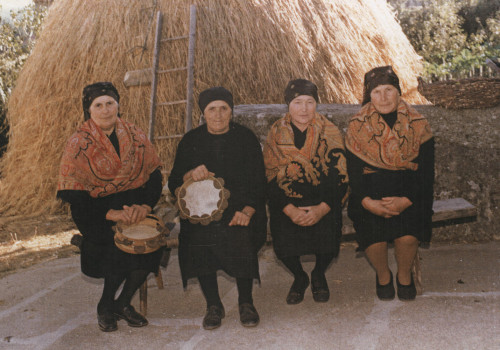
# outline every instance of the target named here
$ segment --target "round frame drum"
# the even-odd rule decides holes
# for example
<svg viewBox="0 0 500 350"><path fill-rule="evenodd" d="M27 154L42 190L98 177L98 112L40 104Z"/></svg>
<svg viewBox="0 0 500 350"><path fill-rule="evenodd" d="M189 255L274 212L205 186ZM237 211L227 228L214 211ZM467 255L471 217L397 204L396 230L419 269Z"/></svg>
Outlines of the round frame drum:
<svg viewBox="0 0 500 350"><path fill-rule="evenodd" d="M195 181L191 178L187 181L175 191L176 197L176 205L179 210L179 216L183 219L187 219L194 224L200 223L207 226L210 222L220 220L224 211L227 208L230 195L230 191L224 188L224 179L210 176L207 179L199 181Z"/></svg>
<svg viewBox="0 0 500 350"><path fill-rule="evenodd" d="M153 215L148 215L145 219L138 223L133 225L126 225L122 223L118 223L114 227L115 234L114 238L115 244L120 250L132 254L145 254L153 252L168 244L168 240L167 238L170 233L168 229L159 218Z"/></svg>

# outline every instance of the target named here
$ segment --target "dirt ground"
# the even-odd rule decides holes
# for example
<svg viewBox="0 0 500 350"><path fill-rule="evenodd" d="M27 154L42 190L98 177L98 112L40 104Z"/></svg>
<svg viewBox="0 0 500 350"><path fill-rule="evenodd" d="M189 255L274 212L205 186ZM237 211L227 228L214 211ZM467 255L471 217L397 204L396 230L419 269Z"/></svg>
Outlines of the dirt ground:
<svg viewBox="0 0 500 350"><path fill-rule="evenodd" d="M43 216L20 216L0 217L0 278L14 272L19 269L28 267L32 265L40 262L68 256L78 253L78 249L70 243L72 235L78 232L70 216L66 215L45 215Z"/></svg>

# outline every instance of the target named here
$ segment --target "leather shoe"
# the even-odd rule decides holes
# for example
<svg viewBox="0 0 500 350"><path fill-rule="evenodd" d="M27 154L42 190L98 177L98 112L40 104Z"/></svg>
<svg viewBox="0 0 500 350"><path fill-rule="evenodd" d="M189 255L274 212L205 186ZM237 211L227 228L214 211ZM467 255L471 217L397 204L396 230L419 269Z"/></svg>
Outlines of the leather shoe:
<svg viewBox="0 0 500 350"><path fill-rule="evenodd" d="M286 299L287 304L293 305L302 302L304 298L304 294L309 284L309 277L304 271L302 276L296 277L290 289Z"/></svg>
<svg viewBox="0 0 500 350"><path fill-rule="evenodd" d="M212 305L208 307L207 308L206 314L205 316L202 324L204 329L209 330L215 329L219 327L220 327L222 319L223 318L225 317L225 311L223 306L221 305Z"/></svg>
<svg viewBox="0 0 500 350"><path fill-rule="evenodd" d="M311 274L311 288L313 296L314 301L319 302L327 302L330 296L330 292L328 286L324 273L316 273L314 270Z"/></svg>
<svg viewBox="0 0 500 350"><path fill-rule="evenodd" d="M407 301L414 300L416 297L416 293L417 295L416 289L413 278L413 276L411 273L411 281L410 285L404 285L400 284L398 277L398 275L396 279L397 285L397 289L398 298L403 301Z"/></svg>
<svg viewBox="0 0 500 350"><path fill-rule="evenodd" d="M128 305L119 310L115 310L115 314L118 319L125 319L129 326L134 327L142 327L148 325L148 323L147 319L137 312L132 305Z"/></svg>
<svg viewBox="0 0 500 350"><path fill-rule="evenodd" d="M105 310L102 314L98 314L98 325L101 331L105 332L109 332L116 331L117 329L117 321L115 315L110 311Z"/></svg>
<svg viewBox="0 0 500 350"><path fill-rule="evenodd" d="M381 300L387 301L389 300L393 300L395 296L395 291L393 283L393 276L391 271L390 273L390 280L388 284L382 285L379 284L378 276L376 274L376 291L377 297Z"/></svg>
<svg viewBox="0 0 500 350"><path fill-rule="evenodd" d="M240 321L243 326L248 327L254 327L258 325L260 320L260 318L253 304L248 303L244 303L240 305L239 304Z"/></svg>

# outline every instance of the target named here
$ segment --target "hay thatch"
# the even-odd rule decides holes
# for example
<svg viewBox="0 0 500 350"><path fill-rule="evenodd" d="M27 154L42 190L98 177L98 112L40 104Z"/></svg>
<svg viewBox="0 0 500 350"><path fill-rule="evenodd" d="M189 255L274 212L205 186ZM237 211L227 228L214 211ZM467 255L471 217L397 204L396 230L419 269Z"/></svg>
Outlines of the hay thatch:
<svg viewBox="0 0 500 350"><path fill-rule="evenodd" d="M283 103L283 89L289 78L306 77L317 83L322 103L358 103L361 98L363 73L377 65L392 64L401 78L404 97L412 103L426 102L416 91L416 77L420 69L419 59L383 0L197 0L197 33L195 67L195 99L201 90L214 85L223 85L233 91L236 104L269 103ZM10 141L7 152L1 162L0 211L5 214L51 212L57 211L61 206L54 198L59 163L66 140L82 121L81 94L84 85L97 81L108 80L116 84L122 97L120 109L123 117L147 130L150 87L124 87L123 78L127 71L151 67L154 24L151 19L156 1L136 0L58 0L52 5L41 35L19 78L9 104ZM157 4L164 14L164 38L188 33L189 2L184 0L158 0ZM159 134L177 134L183 131L184 107L159 107L157 129ZM185 94L185 72L162 77L159 83L158 101L182 99ZM164 44L159 66L164 69L186 65L187 43L180 43ZM160 141L157 145L169 171L177 140ZM147 50L141 50L145 42Z"/></svg>

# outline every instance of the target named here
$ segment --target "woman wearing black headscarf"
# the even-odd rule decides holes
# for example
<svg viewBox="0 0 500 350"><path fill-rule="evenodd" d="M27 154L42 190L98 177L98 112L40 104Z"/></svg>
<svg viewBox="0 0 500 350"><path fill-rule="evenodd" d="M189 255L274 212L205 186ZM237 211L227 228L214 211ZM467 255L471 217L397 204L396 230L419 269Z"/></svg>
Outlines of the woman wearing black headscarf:
<svg viewBox="0 0 500 350"><path fill-rule="evenodd" d="M270 214L270 225L274 250L277 256L295 277L286 299L287 304L298 304L303 300L305 291L309 284L309 277L302 267L299 256L311 254L316 255L316 264L311 274L311 288L315 302L325 302L329 300L330 293L325 276L326 269L339 252L342 222L342 206L346 193L348 181L345 160L343 138L338 128L325 117L316 112L318 97L316 85L308 80L298 79L289 82L285 90L285 98L289 111L285 116L273 124L268 134L264 148L264 157L268 183L267 190Z"/></svg>
<svg viewBox="0 0 500 350"><path fill-rule="evenodd" d="M434 140L427 120L402 99L399 79L390 66L375 68L365 74L363 107L350 121L346 137L348 171L352 192L350 196L348 210L356 231L360 250L364 250L369 261L376 271L376 293L380 300L392 300L395 296L392 273L388 265L388 242L394 242L396 259L398 268L396 279L398 297L402 300L413 300L416 296L416 288L410 270L415 257L419 242L430 242L431 232L434 171Z"/></svg>
<svg viewBox="0 0 500 350"><path fill-rule="evenodd" d="M150 213L160 197L162 189L162 179L160 171L160 161L152 145L142 131L119 117L119 95L117 90L110 82L99 82L85 87L83 91L83 100L84 122L68 140L61 162L57 196L64 201L69 203L73 219L83 237L81 244L81 269L86 276L97 278L104 278L104 289L97 307L99 329L105 332L117 330L117 319L125 319L130 327L143 327L149 322L130 305L132 297L145 280L150 272L157 272L161 256L161 250L147 254L129 254L118 249L114 243L114 232L111 228L118 222L130 224L138 223ZM119 287L124 281L124 285L119 296L115 300L115 295Z"/></svg>
<svg viewBox="0 0 500 350"><path fill-rule="evenodd" d="M206 226L199 223L192 223L185 219L181 221L181 230L179 236L179 261L184 287L189 278L198 278L207 306L203 324L204 329L213 329L220 326L225 313L219 294L216 274L218 270L223 270L229 275L236 278L240 319L243 326L252 327L259 323L259 316L253 304L252 291L253 279L259 279L259 270L257 254L266 239L265 186L264 166L260 144L251 130L232 121L233 99L232 93L222 87L215 87L202 91L199 97L199 106L207 122L185 134L179 143L173 168L168 180L168 186L172 194L187 180L199 181L207 179L210 175L224 179L224 186L230 193L228 205L219 221L212 221Z"/></svg>

